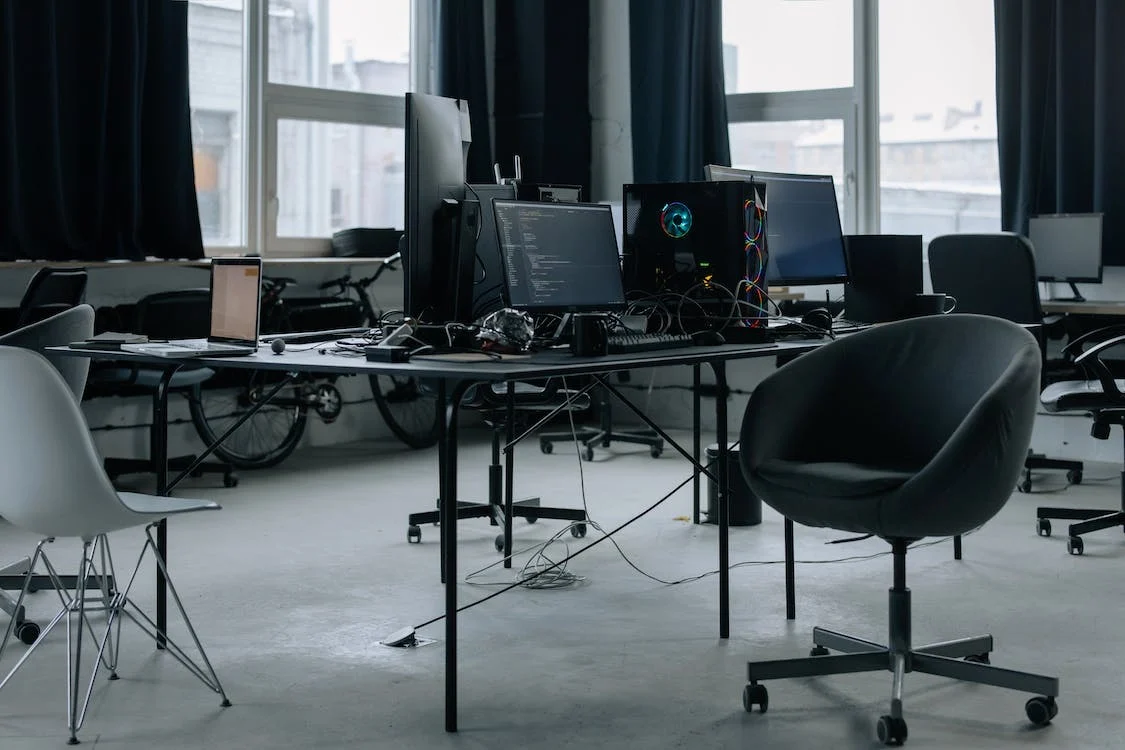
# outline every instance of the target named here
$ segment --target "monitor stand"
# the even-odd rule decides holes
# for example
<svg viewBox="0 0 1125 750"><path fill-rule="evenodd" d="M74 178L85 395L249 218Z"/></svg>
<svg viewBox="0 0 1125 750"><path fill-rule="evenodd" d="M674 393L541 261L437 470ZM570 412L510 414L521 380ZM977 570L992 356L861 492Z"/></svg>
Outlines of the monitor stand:
<svg viewBox="0 0 1125 750"><path fill-rule="evenodd" d="M1079 291L1074 281L1070 282L1066 282L1070 287L1073 293L1073 297L1052 297L1051 301L1066 302L1085 302L1086 300Z"/></svg>

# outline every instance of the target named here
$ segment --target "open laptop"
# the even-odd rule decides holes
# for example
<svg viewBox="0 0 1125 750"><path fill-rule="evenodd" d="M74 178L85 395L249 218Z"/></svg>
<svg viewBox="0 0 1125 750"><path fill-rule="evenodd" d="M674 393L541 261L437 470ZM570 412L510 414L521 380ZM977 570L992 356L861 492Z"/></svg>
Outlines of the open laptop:
<svg viewBox="0 0 1125 750"><path fill-rule="evenodd" d="M241 356L254 354L258 348L258 334L261 293L262 266L260 257L247 258L217 258L212 260L210 271L210 299L209 336L205 339L190 339L122 345L120 350L160 356L183 358Z"/></svg>

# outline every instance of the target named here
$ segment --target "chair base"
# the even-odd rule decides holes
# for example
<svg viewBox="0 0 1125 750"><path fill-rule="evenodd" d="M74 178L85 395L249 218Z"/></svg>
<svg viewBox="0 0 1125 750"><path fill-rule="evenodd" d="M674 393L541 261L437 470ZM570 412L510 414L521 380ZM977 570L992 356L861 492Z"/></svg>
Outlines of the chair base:
<svg viewBox="0 0 1125 750"><path fill-rule="evenodd" d="M1068 484L1080 484L1082 480L1084 465L1082 461L1047 457L1046 455L1029 452L1025 460L1023 477L1017 487L1020 492L1029 493L1032 488L1031 471L1036 470L1056 470L1065 471Z"/></svg>
<svg viewBox="0 0 1125 750"><path fill-rule="evenodd" d="M1081 536L1088 533L1118 526L1125 528L1125 470L1122 474L1122 509L1117 511L1105 509L1087 509L1044 507L1037 508L1037 533L1041 536L1050 536L1052 532L1050 519L1080 521L1068 526L1068 552L1073 555L1081 555L1084 551L1084 543Z"/></svg>
<svg viewBox="0 0 1125 750"><path fill-rule="evenodd" d="M117 666L120 653L120 625L122 617L130 619L211 690L221 696L221 706L228 708L231 704L199 640L157 549L152 524L146 528L146 540L125 591L116 591L110 583L114 569L108 538L101 534L92 541L84 541L77 580L97 582L97 594L87 595L88 586L77 587L70 594L43 548L54 540L50 538L40 542L29 562L16 607L21 608L28 592L34 569L41 561L62 599L63 607L0 682L0 689L4 688L56 626L65 621L67 644L67 725L70 745L80 744L76 734L83 726L100 669L104 667L109 673L109 680L118 680ZM184 651L128 597L147 552L151 549L159 571L164 575L170 595L203 663L198 663ZM95 657L83 698L82 648L87 635L93 640ZM90 617L91 613L105 613L105 630L96 634ZM0 641L0 657L16 630L14 618Z"/></svg>
<svg viewBox="0 0 1125 750"><path fill-rule="evenodd" d="M809 657L753 662L747 664L748 683L743 693L744 708L750 713L756 705L763 712L767 711L769 699L763 680L813 677L888 670L894 675L889 713L879 718L876 728L879 740L889 745L901 745L908 737L902 701L904 675L913 671L969 682L1037 694L1024 705L1028 719L1035 725L1047 725L1057 713L1058 678L995 667L988 662L993 646L992 635L984 635L913 647L910 642L911 624L910 591L905 585L905 566L906 540L894 540L895 582L889 593L889 646L818 627L813 630L814 647Z"/></svg>
<svg viewBox="0 0 1125 750"><path fill-rule="evenodd" d="M123 458L111 457L104 460L104 468L111 481L115 481L118 477L133 474L156 474L156 463L149 459L137 458ZM220 462L202 462L192 473L192 477L200 477L207 473L222 474L224 486L229 488L237 486L238 478L232 465ZM168 468L170 472L181 472L187 469L197 458L193 455L172 458L168 459Z"/></svg>
<svg viewBox="0 0 1125 750"><path fill-rule="evenodd" d="M661 457L664 447L664 440L653 430L615 430L612 425L611 406L608 401L603 401L600 407L600 424L598 428L588 427L580 428L574 432L559 432L543 433L539 435L540 449L545 454L552 454L554 442L571 442L576 439L582 446L582 457L588 461L593 460L595 446L608 447L614 442L635 444L649 446L651 457L656 458Z"/></svg>
<svg viewBox="0 0 1125 750"><path fill-rule="evenodd" d="M528 523L534 523L541 518L554 520L587 521L585 511L578 509L571 509L542 506L540 498L533 497L513 501L512 518L525 518ZM457 505L457 520L488 518L491 526L504 526L504 508L501 504L459 501ZM440 510L412 513L408 517L408 543L421 543L421 525L429 523L437 525L440 521ZM573 533L576 537L585 536L585 524L575 524ZM499 534L494 542L498 552L503 552L504 546L503 534Z"/></svg>

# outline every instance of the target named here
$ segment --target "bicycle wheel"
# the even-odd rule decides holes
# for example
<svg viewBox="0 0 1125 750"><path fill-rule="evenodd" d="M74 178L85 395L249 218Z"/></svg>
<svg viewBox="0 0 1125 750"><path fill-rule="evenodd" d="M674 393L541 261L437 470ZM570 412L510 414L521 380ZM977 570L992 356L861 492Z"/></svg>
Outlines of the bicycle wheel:
<svg viewBox="0 0 1125 750"><path fill-rule="evenodd" d="M214 450L215 455L239 468L254 469L272 467L287 458L299 444L307 423L307 407L300 398L300 385L285 389L251 417ZM196 384L189 395L189 405L192 422L200 437L208 445L212 444L272 388L266 372L239 373L229 387L205 389Z"/></svg>
<svg viewBox="0 0 1125 750"><path fill-rule="evenodd" d="M428 448L436 444L438 435L438 420L436 392L433 388L428 388L416 378L404 376L373 375L369 377L375 404L388 427L398 439L409 447L416 449Z"/></svg>

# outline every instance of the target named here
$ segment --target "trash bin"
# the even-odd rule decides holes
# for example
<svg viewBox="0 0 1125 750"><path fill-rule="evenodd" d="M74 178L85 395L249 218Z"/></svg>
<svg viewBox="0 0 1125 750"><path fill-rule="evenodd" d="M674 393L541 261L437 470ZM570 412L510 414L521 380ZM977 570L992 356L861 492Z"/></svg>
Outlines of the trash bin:
<svg viewBox="0 0 1125 750"><path fill-rule="evenodd" d="M743 476L739 460L739 448L728 448L728 518L730 526L749 526L761 524L761 500L750 489ZM708 478L706 522L718 524L717 482ZM706 447L706 463L712 463L718 459L718 443Z"/></svg>

